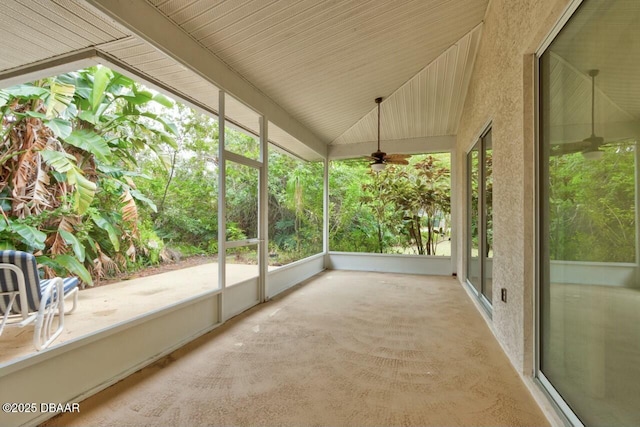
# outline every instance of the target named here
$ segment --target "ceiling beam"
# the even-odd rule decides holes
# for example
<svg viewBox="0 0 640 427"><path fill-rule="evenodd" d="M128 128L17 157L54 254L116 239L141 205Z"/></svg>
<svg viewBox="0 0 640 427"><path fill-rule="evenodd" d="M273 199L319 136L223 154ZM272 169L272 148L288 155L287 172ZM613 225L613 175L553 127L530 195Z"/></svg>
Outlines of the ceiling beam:
<svg viewBox="0 0 640 427"><path fill-rule="evenodd" d="M208 81L231 95L259 113L267 116L269 120L322 156L326 155L327 145L307 128L301 124L286 111L190 36L146 1L116 0L84 0L89 4L108 17L124 27L179 63L195 72Z"/></svg>
<svg viewBox="0 0 640 427"><path fill-rule="evenodd" d="M0 88L5 88L50 77L88 67L96 64L97 52L92 48L88 48L53 58L44 60L7 70L0 74Z"/></svg>
<svg viewBox="0 0 640 427"><path fill-rule="evenodd" d="M393 140L381 140L381 150L388 153L407 154L416 154L441 152L450 151L455 148L456 137L451 135L438 136ZM348 144L330 145L328 151L328 158L332 160L354 158L366 156L375 151L377 145L376 141Z"/></svg>

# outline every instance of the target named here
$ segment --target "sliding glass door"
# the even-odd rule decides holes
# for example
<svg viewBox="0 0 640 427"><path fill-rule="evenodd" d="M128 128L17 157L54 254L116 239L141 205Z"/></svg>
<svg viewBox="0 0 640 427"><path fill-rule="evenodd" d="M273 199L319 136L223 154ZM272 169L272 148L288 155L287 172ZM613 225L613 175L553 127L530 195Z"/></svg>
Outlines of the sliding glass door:
<svg viewBox="0 0 640 427"><path fill-rule="evenodd" d="M486 308L490 310L492 303L492 264L493 252L492 248L493 240L492 189L492 152L491 131L489 127L481 136L467 156L467 169L468 173L467 190L468 213L467 226L467 280L476 292Z"/></svg>
<svg viewBox="0 0 640 427"><path fill-rule="evenodd" d="M467 280L471 284L478 294L482 292L482 277L480 256L481 252L479 248L481 243L480 232L481 221L480 216L480 164L479 160L480 156L480 141L478 141L469 153L467 158L468 176L468 223Z"/></svg>
<svg viewBox="0 0 640 427"><path fill-rule="evenodd" d="M640 258L638 253L639 183L640 88L640 34L637 30L640 19L640 2L617 0L585 0L540 58L539 245L539 357L538 378L556 399L569 417L588 425L640 426Z"/></svg>

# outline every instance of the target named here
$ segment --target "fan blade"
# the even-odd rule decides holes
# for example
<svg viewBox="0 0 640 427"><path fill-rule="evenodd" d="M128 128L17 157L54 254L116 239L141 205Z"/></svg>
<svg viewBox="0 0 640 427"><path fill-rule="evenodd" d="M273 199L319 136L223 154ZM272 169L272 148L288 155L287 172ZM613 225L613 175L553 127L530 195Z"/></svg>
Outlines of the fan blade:
<svg viewBox="0 0 640 427"><path fill-rule="evenodd" d="M407 165L410 163L405 159L385 159L385 163L390 164L403 165Z"/></svg>
<svg viewBox="0 0 640 427"><path fill-rule="evenodd" d="M592 134L591 136L583 140L569 143L564 143L558 144L552 147L551 155L567 154L579 152L589 151L593 151L598 150L600 146L604 144L604 138L597 136Z"/></svg>
<svg viewBox="0 0 640 427"><path fill-rule="evenodd" d="M385 160L402 160L407 159L411 157L411 155L405 154L389 154L384 157Z"/></svg>
<svg viewBox="0 0 640 427"><path fill-rule="evenodd" d="M555 144L551 146L551 151L550 155L552 156L568 154L576 153L581 152L590 147L592 145L586 141L578 141L574 142Z"/></svg>

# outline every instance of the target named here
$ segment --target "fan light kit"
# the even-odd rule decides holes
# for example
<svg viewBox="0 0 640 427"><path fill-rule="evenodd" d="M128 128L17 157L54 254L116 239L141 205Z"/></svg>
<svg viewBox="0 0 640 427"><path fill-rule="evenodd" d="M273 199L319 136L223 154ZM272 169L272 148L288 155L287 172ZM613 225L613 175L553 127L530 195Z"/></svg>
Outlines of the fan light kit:
<svg viewBox="0 0 640 427"><path fill-rule="evenodd" d="M409 165L407 159L412 156L404 154L390 154L388 155L380 150L380 105L382 101L381 97L374 99L377 105L378 113L377 144L377 151L371 154L372 155L367 158L373 162L370 165L372 170L377 173L384 170L387 164Z"/></svg>
<svg viewBox="0 0 640 427"><path fill-rule="evenodd" d="M386 164L382 162L375 162L371 164L371 168L374 172L378 172L382 171L386 168Z"/></svg>
<svg viewBox="0 0 640 427"><path fill-rule="evenodd" d="M596 149L597 150L584 151L582 154L585 159L591 161L593 161L602 159L604 155L604 151Z"/></svg>

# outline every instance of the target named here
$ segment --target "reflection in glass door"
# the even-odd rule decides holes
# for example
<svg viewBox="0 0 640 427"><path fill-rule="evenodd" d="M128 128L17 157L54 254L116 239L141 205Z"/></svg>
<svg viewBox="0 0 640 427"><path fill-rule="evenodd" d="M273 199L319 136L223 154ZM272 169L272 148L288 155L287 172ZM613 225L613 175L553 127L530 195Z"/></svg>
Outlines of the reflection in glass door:
<svg viewBox="0 0 640 427"><path fill-rule="evenodd" d="M469 172L468 189L468 204L469 208L468 229L467 279L478 293L482 290L481 270L479 244L480 246L480 237L479 228L480 224L479 215L479 187L480 177L479 150L480 142L478 141L468 155L468 168Z"/></svg>
<svg viewBox="0 0 640 427"><path fill-rule="evenodd" d="M483 267L482 271L483 275L482 289L482 293L488 302L492 304L492 272L493 250L493 229L492 196L493 178L492 169L492 134L490 128L484 135L481 140L483 147L483 167L482 171L483 179L482 205L483 209L483 257L482 261Z"/></svg>
<svg viewBox="0 0 640 427"><path fill-rule="evenodd" d="M493 234L492 195L492 152L491 129L488 129L481 137L468 154L467 159L468 180L467 185L468 218L467 223L468 238L467 245L467 280L479 296L485 306L490 309L492 302L492 282Z"/></svg>
<svg viewBox="0 0 640 427"><path fill-rule="evenodd" d="M640 426L640 205L640 125L640 33L637 29L640 21L640 2L623 0L584 0L565 26L539 58L539 136L539 307L538 378L574 424L582 423L588 426Z"/></svg>
<svg viewBox="0 0 640 427"><path fill-rule="evenodd" d="M221 91L219 107L219 175L220 173L218 224L219 228L218 247L219 280L224 298L221 297L220 322L247 309L263 301L266 287L266 180L267 156L266 145L267 133L265 119ZM247 123L257 124L257 133L235 125L226 126L226 100L232 117L241 118Z"/></svg>

